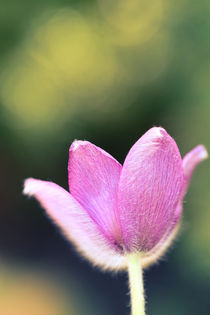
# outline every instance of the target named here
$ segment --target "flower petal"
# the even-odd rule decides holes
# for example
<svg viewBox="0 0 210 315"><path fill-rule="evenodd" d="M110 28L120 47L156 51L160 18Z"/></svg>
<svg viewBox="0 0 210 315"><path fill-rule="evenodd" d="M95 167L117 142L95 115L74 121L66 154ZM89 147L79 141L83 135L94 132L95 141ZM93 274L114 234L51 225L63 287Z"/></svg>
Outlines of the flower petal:
<svg viewBox="0 0 210 315"><path fill-rule="evenodd" d="M149 266L160 259L164 255L171 244L174 240L180 228L180 220L183 208L183 198L187 190L194 170L197 165L209 156L205 148L201 144L189 152L184 158L182 162L184 173L184 183L182 193L182 197L179 202L176 208L174 215L173 221L170 227L166 233L161 239L157 245L146 255L142 257L142 263L145 268Z"/></svg>
<svg viewBox="0 0 210 315"><path fill-rule="evenodd" d="M208 155L207 151L204 146L200 145L196 147L184 156L182 163L184 175L184 183L183 185L181 197L175 211L174 216L173 222L172 226L170 230L172 232L175 227L179 222L182 214L183 206L183 199L186 193L189 186L192 175L197 165L208 157Z"/></svg>
<svg viewBox="0 0 210 315"><path fill-rule="evenodd" d="M51 182L49 182L30 178L25 181L24 192L26 195L33 196L38 200L49 216L61 229L65 235L87 259L95 265L98 265L105 269L119 269L124 267L125 263L125 258L114 250L99 230L97 226L77 201L65 190L59 186Z"/></svg>
<svg viewBox="0 0 210 315"><path fill-rule="evenodd" d="M155 263L156 263L164 256L168 249L171 245L177 236L178 233L180 229L180 224L177 224L177 225L172 228L173 227L170 227L170 231L168 231L167 230L166 235L164 235L156 246L150 251L144 255L143 256L141 260L143 269L147 268Z"/></svg>
<svg viewBox="0 0 210 315"><path fill-rule="evenodd" d="M134 145L128 154L124 163L120 178L118 199L119 205L119 210L124 242L128 251L138 250L145 252L150 250L160 241L162 237L167 231L174 219L174 214L180 198L183 184L183 173L181 156L175 142L167 133L163 128L154 127L144 134Z"/></svg>
<svg viewBox="0 0 210 315"><path fill-rule="evenodd" d="M120 174L122 166L110 155L101 149L87 141L76 141L70 146L69 165L69 187L72 195L86 210L92 219L100 228L102 232L110 242L117 244L120 248L121 238L121 232L119 219L117 211L117 206L116 197Z"/></svg>
<svg viewBox="0 0 210 315"><path fill-rule="evenodd" d="M204 146L203 145L199 145L193 149L188 153L184 156L183 160L184 178L183 197L187 191L191 178L195 168L197 165L208 157L208 153Z"/></svg>

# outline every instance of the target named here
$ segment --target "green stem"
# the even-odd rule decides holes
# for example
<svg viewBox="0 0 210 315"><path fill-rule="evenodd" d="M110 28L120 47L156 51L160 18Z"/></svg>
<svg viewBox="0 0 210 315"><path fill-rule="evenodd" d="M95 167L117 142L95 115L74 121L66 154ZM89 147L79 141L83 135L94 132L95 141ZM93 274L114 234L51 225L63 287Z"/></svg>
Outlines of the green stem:
<svg viewBox="0 0 210 315"><path fill-rule="evenodd" d="M128 260L128 265L129 283L130 287L131 305L131 314L134 315L145 315L145 309L144 294L143 279L143 275L139 253L137 254L131 254L127 256Z"/></svg>

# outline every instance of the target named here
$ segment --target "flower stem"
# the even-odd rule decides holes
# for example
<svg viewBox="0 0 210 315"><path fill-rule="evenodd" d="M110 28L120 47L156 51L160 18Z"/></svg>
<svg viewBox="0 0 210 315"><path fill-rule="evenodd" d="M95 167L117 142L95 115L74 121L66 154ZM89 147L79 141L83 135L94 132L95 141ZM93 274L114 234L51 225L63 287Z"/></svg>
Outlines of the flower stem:
<svg viewBox="0 0 210 315"><path fill-rule="evenodd" d="M140 256L139 254L131 254L127 256L128 260L128 265L129 283L130 287L131 305L131 314L134 315L145 315L145 310L144 293L143 278L143 274L141 265Z"/></svg>

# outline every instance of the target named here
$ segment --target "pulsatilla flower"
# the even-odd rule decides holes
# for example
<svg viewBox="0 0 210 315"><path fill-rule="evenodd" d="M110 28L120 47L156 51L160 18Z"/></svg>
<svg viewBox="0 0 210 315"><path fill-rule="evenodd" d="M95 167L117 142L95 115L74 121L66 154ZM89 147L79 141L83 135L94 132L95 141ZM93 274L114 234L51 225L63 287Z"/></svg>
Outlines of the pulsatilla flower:
<svg viewBox="0 0 210 315"><path fill-rule="evenodd" d="M25 181L24 193L35 197L46 211L48 215L61 229L65 235L76 247L82 254L94 264L106 269L117 270L127 268L127 257L133 253L138 253L143 267L150 265L163 255L175 236L180 225L182 210L182 203L194 170L197 164L207 157L207 152L202 145L197 146L182 159L178 148L175 142L163 128L154 127L145 133L131 148L124 162L123 166L110 155L103 150L87 141L74 141L70 148L70 152L68 169L69 175L69 187L70 193L54 183L30 178Z"/></svg>

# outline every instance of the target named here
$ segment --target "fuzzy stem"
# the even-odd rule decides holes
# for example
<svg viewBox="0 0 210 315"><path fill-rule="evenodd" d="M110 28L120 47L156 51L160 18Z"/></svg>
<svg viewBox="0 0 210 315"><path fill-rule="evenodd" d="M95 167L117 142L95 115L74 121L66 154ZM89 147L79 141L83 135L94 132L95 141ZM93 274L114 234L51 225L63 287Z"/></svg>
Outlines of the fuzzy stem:
<svg viewBox="0 0 210 315"><path fill-rule="evenodd" d="M128 265L129 283L130 287L131 305L131 314L134 315L145 315L145 307L144 296L143 275L142 268L139 254L131 254L127 256L128 260Z"/></svg>

